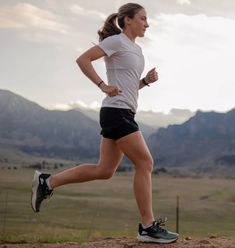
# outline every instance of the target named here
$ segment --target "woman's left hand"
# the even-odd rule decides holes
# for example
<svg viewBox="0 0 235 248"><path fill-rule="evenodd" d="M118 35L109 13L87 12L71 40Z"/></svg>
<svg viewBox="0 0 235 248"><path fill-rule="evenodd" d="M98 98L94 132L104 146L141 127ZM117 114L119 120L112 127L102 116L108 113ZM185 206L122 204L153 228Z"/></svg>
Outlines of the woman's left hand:
<svg viewBox="0 0 235 248"><path fill-rule="evenodd" d="M144 77L146 83L148 84L153 83L158 80L158 74L155 67L149 71L146 75L145 78Z"/></svg>

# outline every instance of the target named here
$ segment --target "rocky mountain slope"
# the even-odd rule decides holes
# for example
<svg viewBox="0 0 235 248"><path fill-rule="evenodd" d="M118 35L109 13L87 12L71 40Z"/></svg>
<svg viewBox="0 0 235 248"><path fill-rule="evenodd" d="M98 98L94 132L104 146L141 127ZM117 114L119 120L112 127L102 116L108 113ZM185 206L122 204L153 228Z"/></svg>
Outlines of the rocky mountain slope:
<svg viewBox="0 0 235 248"><path fill-rule="evenodd" d="M149 142L155 161L164 166L202 166L217 165L219 164L229 166L235 166L235 109L234 109L226 113L208 112L202 112L198 111L196 115L181 125L172 125L166 128L162 128L150 136Z"/></svg>
<svg viewBox="0 0 235 248"><path fill-rule="evenodd" d="M99 149L99 134L100 128L98 123L92 120L77 110L65 111L50 111L33 102L28 101L22 97L8 91L0 90L0 144L9 145L31 154L40 155L50 157L60 157L68 159L76 159L88 157L90 158L97 157Z"/></svg>

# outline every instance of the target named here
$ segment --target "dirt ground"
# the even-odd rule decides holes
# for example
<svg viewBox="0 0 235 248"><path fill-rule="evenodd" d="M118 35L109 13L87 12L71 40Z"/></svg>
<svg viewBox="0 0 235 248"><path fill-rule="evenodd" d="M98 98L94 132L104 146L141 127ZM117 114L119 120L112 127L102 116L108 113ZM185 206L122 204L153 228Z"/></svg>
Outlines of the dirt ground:
<svg viewBox="0 0 235 248"><path fill-rule="evenodd" d="M189 237L185 239L180 239L176 242L171 244L162 244L144 243L140 243L134 239L124 238L108 238L101 240L99 240L82 244L73 243L53 244L0 244L0 248L138 248L168 248L235 248L235 237L225 237L195 238L191 238Z"/></svg>

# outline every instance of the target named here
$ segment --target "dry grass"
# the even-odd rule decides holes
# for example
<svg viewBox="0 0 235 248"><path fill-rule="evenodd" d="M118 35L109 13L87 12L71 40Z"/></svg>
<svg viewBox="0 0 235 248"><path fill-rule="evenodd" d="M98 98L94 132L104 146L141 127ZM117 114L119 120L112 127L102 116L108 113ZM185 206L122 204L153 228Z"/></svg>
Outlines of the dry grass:
<svg viewBox="0 0 235 248"><path fill-rule="evenodd" d="M1 241L10 242L59 242L74 241L79 242L86 241L90 239L110 236L115 237L124 236L135 237L139 217L132 189L133 174L116 174L112 179L105 181L96 181L87 183L70 185L59 188L55 191L54 196L51 200L44 202L40 213L33 213L30 206L31 182L33 170L17 169L19 170L0 170L0 231ZM180 232L182 236L202 236L214 234L231 236L235 236L235 181L223 179L208 179L174 178L166 176L153 176L153 195L154 211L157 217L162 217L167 216L169 220L167 227L174 231L175 229L175 214L176 196L180 195Z"/></svg>

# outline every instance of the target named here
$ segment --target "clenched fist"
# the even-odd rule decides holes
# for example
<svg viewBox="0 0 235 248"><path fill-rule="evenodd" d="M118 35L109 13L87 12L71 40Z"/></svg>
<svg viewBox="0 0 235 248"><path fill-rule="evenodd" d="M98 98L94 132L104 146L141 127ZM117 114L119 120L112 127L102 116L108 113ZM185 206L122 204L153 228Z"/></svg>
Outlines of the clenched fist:
<svg viewBox="0 0 235 248"><path fill-rule="evenodd" d="M155 67L149 71L146 75L144 79L147 84L153 83L157 81L158 79L158 74Z"/></svg>

